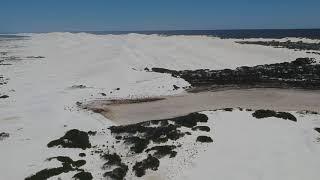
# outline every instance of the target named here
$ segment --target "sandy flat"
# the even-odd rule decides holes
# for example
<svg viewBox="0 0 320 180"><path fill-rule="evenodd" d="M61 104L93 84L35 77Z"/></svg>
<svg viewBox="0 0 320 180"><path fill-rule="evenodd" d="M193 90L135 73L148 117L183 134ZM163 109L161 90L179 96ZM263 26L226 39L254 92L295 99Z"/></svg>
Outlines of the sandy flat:
<svg viewBox="0 0 320 180"><path fill-rule="evenodd" d="M178 96L167 96L165 100L144 103L130 104L115 104L106 106L107 110L104 114L107 118L112 120L118 124L122 124L135 123L148 120L168 118L183 115L192 112L208 110L230 107L238 107L254 109L271 109L279 111L299 111L303 110L320 111L320 91L285 89L238 89L236 90L229 90L212 92L190 93Z"/></svg>

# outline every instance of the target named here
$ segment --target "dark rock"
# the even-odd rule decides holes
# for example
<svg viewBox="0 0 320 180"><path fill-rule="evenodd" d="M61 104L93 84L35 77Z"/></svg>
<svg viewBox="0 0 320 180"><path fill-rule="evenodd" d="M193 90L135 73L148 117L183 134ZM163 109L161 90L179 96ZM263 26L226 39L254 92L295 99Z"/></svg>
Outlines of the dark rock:
<svg viewBox="0 0 320 180"><path fill-rule="evenodd" d="M155 146L146 150L147 153L151 152L149 151L154 151L153 155L151 155L157 158L162 158L168 155L170 155L170 158L176 157L177 153L176 151L172 151L177 147L173 145L169 146L171 145L165 145L163 146Z"/></svg>
<svg viewBox="0 0 320 180"><path fill-rule="evenodd" d="M92 174L91 173L82 171L83 172L80 172L74 175L73 178L76 180L92 180L93 178Z"/></svg>
<svg viewBox="0 0 320 180"><path fill-rule="evenodd" d="M59 175L63 173L67 173L73 170L73 168L69 166L65 166L67 167L61 167L46 169L40 171L35 174L30 176L24 179L27 180L43 180L51 178L51 177Z"/></svg>
<svg viewBox="0 0 320 180"><path fill-rule="evenodd" d="M297 113L302 114L311 114L316 115L320 113L314 111L304 110L305 111L300 111Z"/></svg>
<svg viewBox="0 0 320 180"><path fill-rule="evenodd" d="M141 162L137 162L133 167L133 171L134 171L136 176L139 177L141 177L145 175L145 171L148 169L150 169L154 171L158 170L159 164L160 166L160 161L156 158L150 155L148 155L148 157L142 161Z"/></svg>
<svg viewBox="0 0 320 180"><path fill-rule="evenodd" d="M233 108L225 108L221 110L227 111L230 112L234 111L233 110Z"/></svg>
<svg viewBox="0 0 320 180"><path fill-rule="evenodd" d="M120 140L122 139L122 136L116 136L115 139Z"/></svg>
<svg viewBox="0 0 320 180"><path fill-rule="evenodd" d="M48 158L48 161L52 161L50 160L55 159L61 162L63 166L68 166L70 165L74 167L78 167L77 168L82 166L86 164L86 161L84 160L73 161L70 157L64 156L56 156L58 157L54 157Z"/></svg>
<svg viewBox="0 0 320 180"><path fill-rule="evenodd" d="M130 150L136 153L140 153L144 151L143 150L147 148L149 143L150 143L150 140L137 137L133 136L134 137L129 137L125 138L125 142L134 145L130 147Z"/></svg>
<svg viewBox="0 0 320 180"><path fill-rule="evenodd" d="M104 165L104 167L116 165L119 165L117 166L121 165L121 160L120 156L115 153L113 154L104 154L100 157L103 159L106 161L107 161Z"/></svg>
<svg viewBox="0 0 320 180"><path fill-rule="evenodd" d="M88 135L91 136L95 136L97 133L97 131L88 131Z"/></svg>
<svg viewBox="0 0 320 180"><path fill-rule="evenodd" d="M163 68L152 68L153 73L154 72L161 73L176 74L178 71L171 70Z"/></svg>
<svg viewBox="0 0 320 180"><path fill-rule="evenodd" d="M193 131L197 131L198 130L208 132L210 132L210 127L206 126L196 126L192 128Z"/></svg>
<svg viewBox="0 0 320 180"><path fill-rule="evenodd" d="M212 138L207 136L198 136L196 141L198 142L209 143L213 142Z"/></svg>
<svg viewBox="0 0 320 180"><path fill-rule="evenodd" d="M114 169L111 171L104 173L103 177L104 176L105 177L109 177L115 180L123 180L126 175L128 170L128 166L127 166L123 164L123 165L119 167Z"/></svg>
<svg viewBox="0 0 320 180"><path fill-rule="evenodd" d="M191 128L197 125L198 122L206 122L208 121L208 117L206 115L198 113L191 113L191 114L184 116L179 117L171 119L169 120L175 122L176 125L182 126L186 127Z"/></svg>
<svg viewBox="0 0 320 180"><path fill-rule="evenodd" d="M272 110L259 110L255 111L252 115L254 117L258 119L270 117L274 117L281 118L286 120L290 120L296 122L297 120L295 116L290 113L286 112L276 112Z"/></svg>
<svg viewBox="0 0 320 180"><path fill-rule="evenodd" d="M178 90L180 87L176 85L173 85L174 90Z"/></svg>
<svg viewBox="0 0 320 180"><path fill-rule="evenodd" d="M79 153L80 158L81 157L85 157L87 155L84 153Z"/></svg>
<svg viewBox="0 0 320 180"><path fill-rule="evenodd" d="M78 168L82 166L86 163L84 160L73 161L71 158L64 156L59 156L57 157L53 157L48 159L48 161L52 161L50 160L55 159L61 162L62 163L62 167L53 168L47 169L42 170L33 175L32 175L28 177L24 179L26 180L42 180L46 179L59 175L63 173L67 173L71 171L77 171L82 170Z"/></svg>
<svg viewBox="0 0 320 180"><path fill-rule="evenodd" d="M3 139L9 138L10 134L9 136L9 133L2 132L1 134L0 132L0 140L5 140Z"/></svg>
<svg viewBox="0 0 320 180"><path fill-rule="evenodd" d="M89 137L87 132L76 130L78 129L75 129L68 131L64 136L56 140L50 142L47 146L49 147L60 146L64 148L80 148L82 149L91 148L91 145L89 141Z"/></svg>
<svg viewBox="0 0 320 180"><path fill-rule="evenodd" d="M81 89L88 88L84 85L73 85L72 88L79 89Z"/></svg>
<svg viewBox="0 0 320 180"><path fill-rule="evenodd" d="M27 56L26 58L37 59L41 59L46 57L43 56Z"/></svg>
<svg viewBox="0 0 320 180"><path fill-rule="evenodd" d="M0 99L5 99L10 97L7 95L2 95L1 97L0 95Z"/></svg>
<svg viewBox="0 0 320 180"><path fill-rule="evenodd" d="M116 180L122 180L125 176L128 170L128 166L123 163L122 162L121 158L118 154L114 153L115 154L105 154L101 155L101 157L102 159L107 161L103 166L104 169L108 168L112 166L115 166L118 167L113 170L105 173L104 172L104 177L109 177Z"/></svg>
<svg viewBox="0 0 320 180"><path fill-rule="evenodd" d="M320 132L320 128L315 128L314 130L318 132L319 134Z"/></svg>

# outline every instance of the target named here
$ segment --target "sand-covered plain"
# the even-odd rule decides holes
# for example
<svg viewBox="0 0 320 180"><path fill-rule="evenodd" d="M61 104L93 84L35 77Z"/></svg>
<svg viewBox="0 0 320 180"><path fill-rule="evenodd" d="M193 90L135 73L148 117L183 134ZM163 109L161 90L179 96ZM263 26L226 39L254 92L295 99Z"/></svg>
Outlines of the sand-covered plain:
<svg viewBox="0 0 320 180"><path fill-rule="evenodd" d="M11 66L0 66L0 75L6 78L7 84L0 86L0 93L10 97L0 100L0 132L8 133L9 137L0 142L0 179L12 180L23 179L45 168L56 167L60 162L48 162L46 158L64 155L76 160L85 159L88 163L82 167L93 174L94 179L103 179L101 167L103 163L99 156L89 156L91 150L52 148L46 147L49 142L62 136L71 129L106 131L111 125L134 123L146 120L161 119L204 110L211 110L228 107L239 107L256 109L265 108L281 111L295 111L306 110L319 111L319 91L311 91L280 89L241 89L191 94L185 92L183 88L176 90L172 86L185 87L191 85L184 80L165 74L144 71L145 67L159 67L178 70L206 68L213 69L234 68L245 65L249 66L254 65L291 61L300 57L320 58L315 54L308 54L304 51L294 51L289 49L237 44L234 39L224 39L202 36L167 36L130 34L126 35L97 35L82 33L47 33L42 34L28 34L29 38L16 41L0 41L0 50L7 53L4 57ZM318 179L319 154L318 134L312 129L320 125L318 115L301 115L292 112L298 119L298 123L290 122L275 118L260 120L254 119L249 111L237 112L201 112L208 116L211 130L208 134L215 140L211 145L196 145L194 135L181 141L185 146L178 150L178 159L165 159L157 171L147 171L146 177L160 177L164 179L260 179L264 180L271 179L287 180L298 179ZM144 98L146 97L164 97L164 100L137 104L124 104L107 106L111 113L110 117L84 110L78 107L76 102L89 102L108 99ZM106 132L90 138L92 145L101 145L113 139L110 133ZM53 178L71 179L73 173L65 173ZM126 146L120 146L115 150L125 155ZM194 150L200 151L190 158L188 153ZM128 174L127 179L138 179L134 174ZM89 155L83 158L78 156L83 151ZM144 157L132 158L132 161L139 161ZM44 58L26 58L30 56L43 56Z"/></svg>

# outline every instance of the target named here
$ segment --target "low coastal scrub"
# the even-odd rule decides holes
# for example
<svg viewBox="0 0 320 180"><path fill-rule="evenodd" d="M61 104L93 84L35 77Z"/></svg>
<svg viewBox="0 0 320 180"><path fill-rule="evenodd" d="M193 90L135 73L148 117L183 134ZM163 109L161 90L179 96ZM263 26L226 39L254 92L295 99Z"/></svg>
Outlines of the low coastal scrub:
<svg viewBox="0 0 320 180"><path fill-rule="evenodd" d="M85 153L79 153L79 157L86 158L91 155L98 154L104 163L101 167L103 177L116 180L122 180L130 173L138 177L144 176L147 170L157 171L162 158L175 158L178 153L178 149L183 145L177 142L180 139L187 136L192 136L192 131L199 131L194 134L199 134L210 131L210 127L202 125L208 121L207 115L199 113L191 113L187 115L168 119L147 121L135 124L112 126L108 128L110 132L112 140L103 144L92 146L89 138L106 132L104 131L100 132L94 131L90 131L86 132L75 129L69 130L60 138L49 142L47 146L50 148L54 147L67 148L78 148L91 151L87 156ZM64 156L58 156L46 159L49 161L56 160L62 163L61 167L44 169L26 178L26 180L36 180L45 179L57 176L58 178L61 173L77 172L73 177L74 179L85 180L89 180L93 179L92 174L80 168L87 163L83 159L75 161L68 157ZM195 142L203 142L208 143L213 142L210 136L194 136ZM115 144L124 146L125 152L118 153L114 148ZM131 157L136 157L136 161L132 163Z"/></svg>
<svg viewBox="0 0 320 180"><path fill-rule="evenodd" d="M205 143L209 143L213 142L212 138L207 136L198 136L196 141L199 142Z"/></svg>
<svg viewBox="0 0 320 180"><path fill-rule="evenodd" d="M150 169L154 171L158 170L159 164L160 166L160 161L156 158L150 155L147 155L149 156L145 159L141 161L136 163L133 167L133 171L134 171L137 177L141 177L145 175L145 171L148 169Z"/></svg>
<svg viewBox="0 0 320 180"><path fill-rule="evenodd" d="M93 178L92 177L91 173L86 172L82 169L79 168L87 163L85 162L87 161L83 160L74 161L70 158L65 156L59 156L57 157L48 158L48 161L55 159L62 163L62 166L60 167L52 168L48 169L44 169L24 179L27 180L41 180L48 179L55 176L59 175L63 173L67 173L72 171L76 171L83 172L74 176L80 180L91 180Z"/></svg>
<svg viewBox="0 0 320 180"><path fill-rule="evenodd" d="M319 51L320 49L320 43L309 43L301 41L294 42L289 40L284 42L278 41L272 40L274 41L238 41L235 43L244 44L251 44L256 45L269 46L277 48L284 48L298 50L315 50Z"/></svg>
<svg viewBox="0 0 320 180"><path fill-rule="evenodd" d="M239 67L235 69L211 70L207 69L191 70L178 71L161 68L152 68L152 72L165 73L171 74L174 77L178 77L183 79L190 83L194 87L213 86L213 87L217 86L221 88L221 86L254 87L264 87L287 88L319 89L320 89L320 64L317 64L315 60L311 58L297 58L295 61L289 62L271 64L261 65L251 67L245 66Z"/></svg>
<svg viewBox="0 0 320 180"><path fill-rule="evenodd" d="M174 145L164 145L162 146L155 146L146 150L145 152L149 153L150 152L154 152L152 156L153 156L160 159L161 158L166 157L164 156L169 156L171 158L175 157L177 154L177 152L173 150L177 147Z"/></svg>
<svg viewBox="0 0 320 180"><path fill-rule="evenodd" d="M295 116L290 113L286 112L278 112L271 110L257 110L251 115L254 117L258 119L272 117L281 118L286 120L290 120L296 122L297 120Z"/></svg>
<svg viewBox="0 0 320 180"><path fill-rule="evenodd" d="M8 139L10 135L8 134L10 133L3 132L1 133L0 134L0 141L6 139L7 137Z"/></svg>
<svg viewBox="0 0 320 180"><path fill-rule="evenodd" d="M65 148L80 148L82 149L91 148L91 145L89 141L89 137L87 132L80 131L76 129L75 129L68 131L64 136L56 140L49 142L47 146L50 147L59 146Z"/></svg>

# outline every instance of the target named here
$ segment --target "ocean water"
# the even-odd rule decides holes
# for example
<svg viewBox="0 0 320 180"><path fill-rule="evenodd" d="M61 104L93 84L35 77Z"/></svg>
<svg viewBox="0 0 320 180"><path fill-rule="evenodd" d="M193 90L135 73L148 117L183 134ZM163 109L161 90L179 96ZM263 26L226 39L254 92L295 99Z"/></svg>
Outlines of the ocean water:
<svg viewBox="0 0 320 180"><path fill-rule="evenodd" d="M320 39L320 29L259 29L255 30L251 29L252 30L185 30L163 31L87 31L87 33L97 34L101 35L106 34L125 34L132 33L145 34L149 35L150 34L156 34L168 36L173 35L198 35L213 36L223 38L234 38L238 39L249 38L272 38L276 39L288 37L308 38L311 39Z"/></svg>
<svg viewBox="0 0 320 180"><path fill-rule="evenodd" d="M10 35L12 34L8 35L4 34L0 34L0 41L7 41L14 40L18 40L22 39L27 38L27 36L15 35Z"/></svg>
<svg viewBox="0 0 320 180"><path fill-rule="evenodd" d="M178 35L194 35L213 36L223 38L233 38L237 39L254 38L267 38L278 39L288 37L306 38L313 39L320 39L320 29L253 29L247 30L242 30L182 30L160 31L75 31L71 33L78 33L83 32L93 34L102 35L111 34L118 35L134 33L141 34L147 34L145 35L156 34L165 36ZM11 34L0 34L0 39L21 38L25 38L26 36L15 35Z"/></svg>

